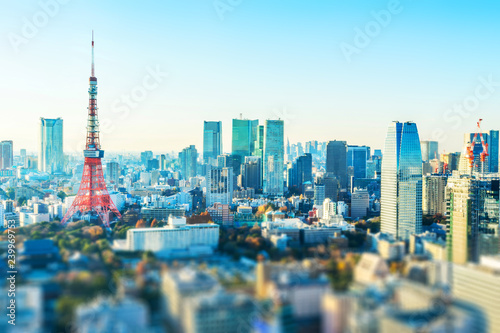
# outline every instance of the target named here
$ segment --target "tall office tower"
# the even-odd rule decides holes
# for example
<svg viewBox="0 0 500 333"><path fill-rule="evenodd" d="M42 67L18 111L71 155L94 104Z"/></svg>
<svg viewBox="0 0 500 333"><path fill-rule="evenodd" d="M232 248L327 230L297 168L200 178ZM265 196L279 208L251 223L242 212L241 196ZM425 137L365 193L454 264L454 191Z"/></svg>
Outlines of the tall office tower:
<svg viewBox="0 0 500 333"><path fill-rule="evenodd" d="M40 118L40 149L38 159L39 157L38 165L39 171L50 173L62 173L64 168L63 141L63 118L52 119Z"/></svg>
<svg viewBox="0 0 500 333"><path fill-rule="evenodd" d="M306 154L297 158L293 164L292 170L293 180L293 185L300 189L305 182L313 182L312 171L312 156L310 153L306 153Z"/></svg>
<svg viewBox="0 0 500 333"><path fill-rule="evenodd" d="M326 168L326 172L332 173L339 181L341 189L346 189L348 185L347 166L347 145L345 141L329 141L327 147Z"/></svg>
<svg viewBox="0 0 500 333"><path fill-rule="evenodd" d="M321 184L314 184L314 205L323 205L323 203L325 200L325 185Z"/></svg>
<svg viewBox="0 0 500 333"><path fill-rule="evenodd" d="M185 148L179 153L179 157L183 179L188 179L191 177L195 177L197 173L197 162L198 154L196 149L194 145L190 145L189 147Z"/></svg>
<svg viewBox="0 0 500 333"><path fill-rule="evenodd" d="M347 166L353 168L353 174L354 178L367 178L367 162L370 158L370 147L364 146L357 146L349 145L347 149Z"/></svg>
<svg viewBox="0 0 500 333"><path fill-rule="evenodd" d="M499 131L497 130L490 130L489 135L488 141L489 159L489 172L492 172L497 173L499 170Z"/></svg>
<svg viewBox="0 0 500 333"><path fill-rule="evenodd" d="M8 169L12 167L13 165L13 141L7 140L5 140L0 142L0 170L4 169Z"/></svg>
<svg viewBox="0 0 500 333"><path fill-rule="evenodd" d="M161 154L160 157L159 165L160 169L160 171L165 171L166 169L166 156L165 154Z"/></svg>
<svg viewBox="0 0 500 333"><path fill-rule="evenodd" d="M255 149L255 141L257 137L258 124L258 120L238 119L233 119L232 124L232 155L240 155L243 161L245 156L251 156Z"/></svg>
<svg viewBox="0 0 500 333"><path fill-rule="evenodd" d="M214 203L228 204L232 204L233 190L233 172L232 168L222 167L215 167L207 164L207 172L206 205L208 207L213 206Z"/></svg>
<svg viewBox="0 0 500 333"><path fill-rule="evenodd" d="M347 173L347 143L344 141L336 141L329 141L326 150L326 171L334 175L338 179L341 189L346 189L348 184Z"/></svg>
<svg viewBox="0 0 500 333"><path fill-rule="evenodd" d="M282 196L284 191L284 124L283 120L266 120L265 124L264 149L264 166L263 193L271 196Z"/></svg>
<svg viewBox="0 0 500 333"><path fill-rule="evenodd" d="M141 164L145 166L147 166L149 160L153 159L153 152L151 151L143 151L145 152L141 152Z"/></svg>
<svg viewBox="0 0 500 333"><path fill-rule="evenodd" d="M423 176L422 195L422 209L424 215L446 214L446 197L445 193L446 191L447 177L440 175L427 175Z"/></svg>
<svg viewBox="0 0 500 333"><path fill-rule="evenodd" d="M498 254L498 239L493 239L498 232L499 212L499 186L500 182L497 174L474 174L473 176L456 172L453 176L448 178L448 184L446 189L448 212L450 219L449 228L447 237L448 255L449 260L454 263L461 264L471 261L477 261L481 254ZM495 243L492 250L490 244L492 239Z"/></svg>
<svg viewBox="0 0 500 333"><path fill-rule="evenodd" d="M456 174L448 179L447 190L447 196L450 221L447 237L447 248L449 261L458 264L464 264L470 261L477 261L479 254L478 240L479 238L479 222L476 216L475 212L477 212L478 206L475 187L476 185L474 179L468 175L460 175Z"/></svg>
<svg viewBox="0 0 500 333"><path fill-rule="evenodd" d="M422 157L423 162L424 161L428 161L434 159L439 158L438 143L437 141L420 141Z"/></svg>
<svg viewBox="0 0 500 333"><path fill-rule="evenodd" d="M110 182L114 184L118 184L118 182L120 175L120 164L114 161L111 161L106 164L106 178L108 182Z"/></svg>
<svg viewBox="0 0 500 333"><path fill-rule="evenodd" d="M321 181L325 186L325 198L327 198L333 201L333 202L337 202L340 188L340 185L338 180L333 174L329 173L325 173Z"/></svg>
<svg viewBox="0 0 500 333"><path fill-rule="evenodd" d="M256 156L245 156L245 161L241 166L241 171L240 178L241 180L238 185L243 188L252 188L256 190L261 189L262 179L262 172L261 159Z"/></svg>
<svg viewBox="0 0 500 333"><path fill-rule="evenodd" d="M27 165L27 153L26 149L21 149L20 152L21 163L26 167Z"/></svg>
<svg viewBox="0 0 500 333"><path fill-rule="evenodd" d="M381 231L392 234L399 239L409 239L410 235L421 232L422 224L422 159L417 124L410 122L401 123L396 121L390 124L387 132L382 163L381 186Z"/></svg>
<svg viewBox="0 0 500 333"><path fill-rule="evenodd" d="M91 75L89 81L90 86L88 91L89 95L89 101L87 127L86 146L84 152L85 159L81 183L77 195L62 221L63 225L76 213L83 214L90 219L99 218L105 226L109 227L110 213L114 213L117 218L121 218L121 215L110 197L104 180L101 160L104 156L104 152L101 148L100 142L97 100L97 79L94 73L94 42L92 38L92 54Z"/></svg>
<svg viewBox="0 0 500 333"><path fill-rule="evenodd" d="M264 154L264 137L265 129L264 125L259 125L257 128L256 137L254 145L254 150L253 155L256 156L260 157L262 161Z"/></svg>
<svg viewBox="0 0 500 333"><path fill-rule="evenodd" d="M210 164L215 165L216 157L223 153L222 146L222 121L204 121L203 149L203 160L205 164Z"/></svg>

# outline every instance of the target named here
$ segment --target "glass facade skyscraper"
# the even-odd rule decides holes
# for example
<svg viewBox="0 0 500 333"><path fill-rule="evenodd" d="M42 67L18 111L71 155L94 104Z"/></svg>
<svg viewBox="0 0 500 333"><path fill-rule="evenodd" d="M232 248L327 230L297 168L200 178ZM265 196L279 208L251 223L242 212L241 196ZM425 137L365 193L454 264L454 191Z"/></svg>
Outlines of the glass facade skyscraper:
<svg viewBox="0 0 500 333"><path fill-rule="evenodd" d="M64 169L63 138L63 118L52 119L40 118L40 148L38 166L39 171L50 173L62 173Z"/></svg>
<svg viewBox="0 0 500 333"><path fill-rule="evenodd" d="M179 157L180 161L182 175L184 179L188 179L197 175L197 160L198 154L196 149L194 145L192 145L186 148L185 148L179 153Z"/></svg>
<svg viewBox="0 0 500 333"><path fill-rule="evenodd" d="M13 141L7 140L0 142L0 170L5 169L10 169L13 165Z"/></svg>
<svg viewBox="0 0 500 333"><path fill-rule="evenodd" d="M421 141L420 144L421 144L421 148L422 160L425 161L429 161L435 159L439 159L438 142L436 141Z"/></svg>
<svg viewBox="0 0 500 333"><path fill-rule="evenodd" d="M214 165L218 155L222 154L222 121L204 121L203 151L203 159L205 163Z"/></svg>
<svg viewBox="0 0 500 333"><path fill-rule="evenodd" d="M263 186L265 194L273 196L282 196L284 191L284 124L283 120L266 120L265 124L264 147L264 171Z"/></svg>
<svg viewBox="0 0 500 333"><path fill-rule="evenodd" d="M244 157L252 155L255 149L255 142L257 137L258 125L258 120L238 119L233 119L232 124L232 154L241 156L244 161Z"/></svg>
<svg viewBox="0 0 500 333"><path fill-rule="evenodd" d="M347 166L353 168L353 174L354 178L366 178L367 174L367 161L370 157L370 147L364 146L348 146L347 153Z"/></svg>
<svg viewBox="0 0 500 333"><path fill-rule="evenodd" d="M497 130L491 130L489 133L488 147L489 153L489 171L495 173L499 171L499 131Z"/></svg>
<svg viewBox="0 0 500 333"><path fill-rule="evenodd" d="M386 138L382 162L381 183L381 231L392 234L399 239L408 239L412 233L421 233L422 225L422 159L420 142L416 123L409 122L404 123L393 122L389 126Z"/></svg>
<svg viewBox="0 0 500 333"><path fill-rule="evenodd" d="M346 189L348 184L347 165L347 145L345 141L335 141L337 140L328 142L327 148L326 165L326 171L337 177L341 188Z"/></svg>

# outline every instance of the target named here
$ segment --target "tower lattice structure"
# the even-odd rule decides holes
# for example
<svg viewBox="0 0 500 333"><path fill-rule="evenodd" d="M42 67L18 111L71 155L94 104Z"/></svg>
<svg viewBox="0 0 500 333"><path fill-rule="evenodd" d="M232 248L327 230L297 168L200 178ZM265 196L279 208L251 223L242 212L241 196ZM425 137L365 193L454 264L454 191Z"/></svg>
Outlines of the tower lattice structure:
<svg viewBox="0 0 500 333"><path fill-rule="evenodd" d="M78 212L82 215L90 214L101 219L103 224L109 227L110 212L114 213L118 218L122 217L111 199L107 190L103 174L101 159L104 157L104 151L101 149L99 137L99 127L97 101L97 80L94 69L94 40L92 35L92 60L89 93L89 100L86 145L84 152L85 161L81 183L76 197L63 219L61 223L66 223L74 214Z"/></svg>

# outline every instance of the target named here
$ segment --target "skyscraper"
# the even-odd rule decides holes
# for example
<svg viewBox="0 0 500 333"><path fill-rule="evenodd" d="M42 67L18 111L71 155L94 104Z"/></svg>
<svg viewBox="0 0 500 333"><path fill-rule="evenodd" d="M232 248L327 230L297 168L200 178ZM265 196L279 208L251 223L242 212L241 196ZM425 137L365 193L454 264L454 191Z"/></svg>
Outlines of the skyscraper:
<svg viewBox="0 0 500 333"><path fill-rule="evenodd" d="M8 169L12 167L13 165L13 141L7 140L5 140L0 142L0 170L4 169Z"/></svg>
<svg viewBox="0 0 500 333"><path fill-rule="evenodd" d="M392 234L399 239L408 239L412 233L421 233L422 221L422 159L417 124L410 122L401 123L396 121L390 124L386 138L382 163L381 186L381 231Z"/></svg>
<svg viewBox="0 0 500 333"><path fill-rule="evenodd" d="M264 175L263 182L264 194L272 196L282 196L284 189L284 124L283 120L266 120L265 124L264 147Z"/></svg>
<svg viewBox="0 0 500 333"><path fill-rule="evenodd" d="M226 167L215 167L211 165L207 165L207 172L206 205L208 207L212 207L214 203L231 204L233 195L233 183L234 179L233 174L233 169Z"/></svg>
<svg viewBox="0 0 500 333"><path fill-rule="evenodd" d="M251 156L255 149L255 142L257 137L258 125L258 120L238 119L233 119L232 124L232 154L241 156L243 161L245 156Z"/></svg>
<svg viewBox="0 0 500 333"><path fill-rule="evenodd" d="M348 184L347 173L347 145L345 141L335 141L337 140L328 142L327 148L326 167L326 171L334 175L339 181L341 189L346 189Z"/></svg>
<svg viewBox="0 0 500 333"><path fill-rule="evenodd" d="M421 148L422 160L424 161L428 161L434 159L439 158L438 146L438 142L436 141L422 141L420 142Z"/></svg>
<svg viewBox="0 0 500 333"><path fill-rule="evenodd" d="M422 206L423 214L425 215L446 214L446 204L445 191L447 180L447 176L439 175L427 175L423 177L422 202Z"/></svg>
<svg viewBox="0 0 500 333"><path fill-rule="evenodd" d="M367 161L370 157L370 147L364 146L357 146L349 145L347 149L347 166L353 168L353 174L354 178L366 178L367 174Z"/></svg>
<svg viewBox="0 0 500 333"><path fill-rule="evenodd" d="M38 159L39 157L38 165L39 171L50 173L62 173L64 168L63 141L63 118L52 119L40 118L40 149Z"/></svg>
<svg viewBox="0 0 500 333"><path fill-rule="evenodd" d="M190 145L189 147L183 149L179 154L182 175L184 179L188 179L191 177L195 177L197 173L197 160L198 154L196 149L194 145Z"/></svg>
<svg viewBox="0 0 500 333"><path fill-rule="evenodd" d="M111 161L106 164L106 180L114 184L118 184L118 182L120 175L120 167L119 163L114 161Z"/></svg>
<svg viewBox="0 0 500 333"><path fill-rule="evenodd" d="M222 121L204 121L203 149L203 159L204 163L209 164L214 164L216 159L218 155L222 154Z"/></svg>
<svg viewBox="0 0 500 333"><path fill-rule="evenodd" d="M245 156L245 162L241 165L241 169L240 180L238 185L244 188L252 188L258 191L261 187L262 179L262 174L261 159L256 156Z"/></svg>
<svg viewBox="0 0 500 333"><path fill-rule="evenodd" d="M497 130L490 130L489 135L488 143L489 157L489 172L495 172L495 173L499 171L499 131Z"/></svg>

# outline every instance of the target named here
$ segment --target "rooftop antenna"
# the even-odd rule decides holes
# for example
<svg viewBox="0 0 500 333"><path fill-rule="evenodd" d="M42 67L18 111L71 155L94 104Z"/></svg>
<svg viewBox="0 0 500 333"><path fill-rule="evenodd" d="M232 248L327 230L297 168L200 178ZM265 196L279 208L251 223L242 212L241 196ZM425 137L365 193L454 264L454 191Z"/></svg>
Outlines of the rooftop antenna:
<svg viewBox="0 0 500 333"><path fill-rule="evenodd" d="M92 29L92 53L91 70L91 77L95 77L94 62L94 32Z"/></svg>

